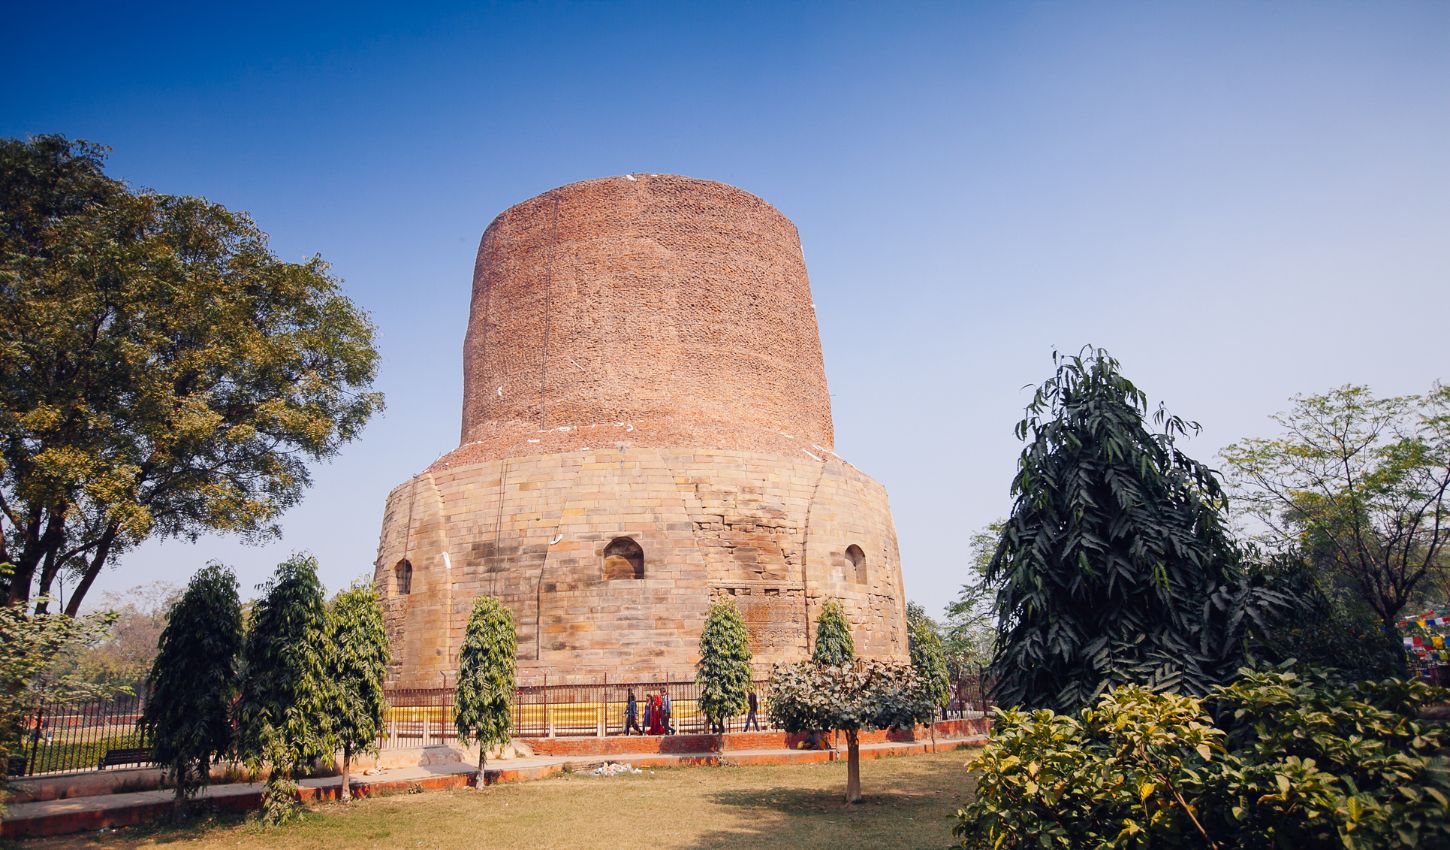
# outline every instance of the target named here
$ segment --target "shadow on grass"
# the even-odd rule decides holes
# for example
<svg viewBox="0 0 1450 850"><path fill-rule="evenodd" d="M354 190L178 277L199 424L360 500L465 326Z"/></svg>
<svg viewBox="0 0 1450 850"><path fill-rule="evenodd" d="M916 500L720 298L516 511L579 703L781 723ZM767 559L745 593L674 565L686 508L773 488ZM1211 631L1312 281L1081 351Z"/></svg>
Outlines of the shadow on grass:
<svg viewBox="0 0 1450 850"><path fill-rule="evenodd" d="M741 826L707 832L691 845L692 850L739 850L775 847L808 850L848 850L886 847L943 850L954 846L951 833L956 811L968 792L963 774L940 765L898 770L890 780L873 786L868 775L863 775L863 800L855 805L844 802L845 766L840 766L841 786L822 789L785 787L729 790L710 795L713 802L739 810Z"/></svg>
<svg viewBox="0 0 1450 850"><path fill-rule="evenodd" d="M219 829L233 827L246 823L250 813L221 809L198 803L181 812L169 812L153 821L118 828L56 836L0 841L0 850L52 850L56 848L125 848L141 845L168 845L194 842L198 837Z"/></svg>

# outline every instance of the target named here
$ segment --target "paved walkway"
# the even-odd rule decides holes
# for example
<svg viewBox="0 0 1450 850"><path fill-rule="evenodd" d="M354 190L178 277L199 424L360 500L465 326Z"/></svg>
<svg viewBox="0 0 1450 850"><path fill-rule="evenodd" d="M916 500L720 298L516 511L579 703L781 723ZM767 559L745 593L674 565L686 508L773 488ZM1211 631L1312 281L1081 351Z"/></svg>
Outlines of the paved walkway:
<svg viewBox="0 0 1450 850"><path fill-rule="evenodd" d="M169 812L175 795L168 789L163 789L12 804L7 809L0 830L0 837L10 838L65 834L133 825L155 820ZM846 759L845 748L837 750L760 749L694 753L645 753L606 755L544 756L495 761L486 768L485 784L536 780L573 770L590 769L609 761L642 768L732 764L770 764L815 763ZM373 775L354 775L352 785L354 795L365 796L423 790L465 787L473 783L476 766L454 762L385 769ZM226 811L248 811L259 807L264 784L255 782L209 786L198 798ZM861 744L861 758L916 754L932 751L931 741ZM306 801L337 799L340 791L341 778L334 776L300 780L300 797ZM983 736L939 738L935 748L943 750L984 744Z"/></svg>

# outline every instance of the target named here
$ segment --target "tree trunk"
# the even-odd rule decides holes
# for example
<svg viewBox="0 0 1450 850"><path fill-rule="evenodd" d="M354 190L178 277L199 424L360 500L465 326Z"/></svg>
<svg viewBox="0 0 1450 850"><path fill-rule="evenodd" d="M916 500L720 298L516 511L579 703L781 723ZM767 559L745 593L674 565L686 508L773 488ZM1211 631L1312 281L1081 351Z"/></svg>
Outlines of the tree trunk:
<svg viewBox="0 0 1450 850"><path fill-rule="evenodd" d="M859 745L858 730L851 729L846 731L848 750L848 779L846 793L846 803L852 803L861 802Z"/></svg>
<svg viewBox="0 0 1450 850"><path fill-rule="evenodd" d="M485 773L487 746L483 741L479 741L479 753L478 770L476 780L475 787L480 788L484 788L486 776Z"/></svg>
<svg viewBox="0 0 1450 850"><path fill-rule="evenodd" d="M350 782L351 748L349 745L344 745L341 772L341 781L340 800L346 802L351 799Z"/></svg>
<svg viewBox="0 0 1450 850"><path fill-rule="evenodd" d="M113 522L107 528L100 538L82 579L74 589L65 609L65 613L73 617L78 615L80 605L85 595L103 567L119 531L118 526Z"/></svg>

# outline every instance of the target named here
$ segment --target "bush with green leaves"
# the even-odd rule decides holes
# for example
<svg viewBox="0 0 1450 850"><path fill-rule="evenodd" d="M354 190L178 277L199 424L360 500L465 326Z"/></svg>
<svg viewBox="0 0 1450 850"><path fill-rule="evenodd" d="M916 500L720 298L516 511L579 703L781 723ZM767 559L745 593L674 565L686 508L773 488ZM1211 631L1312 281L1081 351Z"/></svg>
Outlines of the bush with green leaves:
<svg viewBox="0 0 1450 850"><path fill-rule="evenodd" d="M816 638L812 654L812 662L821 665L839 665L852 661L855 657L855 646L844 611L839 601L835 599L828 599L823 603L817 622Z"/></svg>
<svg viewBox="0 0 1450 850"><path fill-rule="evenodd" d="M709 721L713 731L724 733L724 719L740 714L746 706L751 683L752 659L748 631L740 611L733 601L727 599L714 603L709 609L699 642L700 656L696 678L699 687L698 708Z"/></svg>
<svg viewBox="0 0 1450 850"><path fill-rule="evenodd" d="M263 818L273 824L284 822L296 814L295 775L314 761L331 762L337 743L330 706L334 700L325 662L326 604L314 557L297 554L280 565L251 612L243 653L242 693L235 710L237 750L250 765L268 764L270 768Z"/></svg>
<svg viewBox="0 0 1450 850"><path fill-rule="evenodd" d="M1450 732L1419 720L1420 708L1446 694L1417 682L1394 680L1335 688L1322 679L1281 672L1248 673L1232 685L1215 689L1208 700L1124 686L1105 694L1094 707L1069 716L1048 710L999 710L988 747L973 765L978 777L975 800L959 812L955 833L963 848L1146 848L1150 847L1271 848L1337 847L1349 850L1450 846Z"/></svg>
<svg viewBox="0 0 1450 850"><path fill-rule="evenodd" d="M236 578L229 567L212 562L193 575L183 595L172 605L159 640L158 653L147 679L147 698L140 725L152 746L156 763L165 767L174 785L178 804L194 795L209 783L210 765L232 751L231 707L237 692L239 657L243 640L243 625Z"/></svg>
<svg viewBox="0 0 1450 850"><path fill-rule="evenodd" d="M511 612L499 599L482 595L474 602L460 655L460 669L455 695L456 728L461 742L475 741L479 748L477 784L483 786L487 751L493 746L507 744L511 736L511 703L516 687L517 634Z"/></svg>
<svg viewBox="0 0 1450 850"><path fill-rule="evenodd" d="M384 690L384 681L389 661L389 647L381 605L374 587L370 583L355 585L337 594L328 609L327 674L332 686L332 712L334 731L342 752L340 798L345 801L351 797L350 773L353 756L360 751L375 751L387 708Z"/></svg>
<svg viewBox="0 0 1450 850"><path fill-rule="evenodd" d="M845 733L848 746L848 775L846 801L852 803L861 800L859 765L859 732L877 729L904 728L931 721L936 713L930 690L910 665L865 659L842 665L820 665L813 661L774 667L767 693L768 711L773 724L791 734L835 729Z"/></svg>

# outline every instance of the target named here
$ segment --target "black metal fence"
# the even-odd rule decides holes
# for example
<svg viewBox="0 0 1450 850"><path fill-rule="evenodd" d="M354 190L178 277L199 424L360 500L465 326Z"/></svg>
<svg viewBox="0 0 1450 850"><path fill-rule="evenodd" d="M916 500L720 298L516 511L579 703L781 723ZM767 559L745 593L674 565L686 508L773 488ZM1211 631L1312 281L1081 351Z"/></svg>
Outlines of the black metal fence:
<svg viewBox="0 0 1450 850"><path fill-rule="evenodd" d="M19 741L10 743L7 773L12 776L73 772L102 769L108 753L115 759L128 750L144 750L149 744L137 727L143 702L137 696L121 695L109 699L78 702L39 701L27 712Z"/></svg>
<svg viewBox="0 0 1450 850"><path fill-rule="evenodd" d="M82 702L39 702L28 712L20 740L11 742L7 772L11 776L72 773L149 763L149 743L137 727L143 704L138 696L119 696L111 699ZM693 681L530 686L517 688L512 703L513 736L520 738L565 737L603 737L627 734L629 693L636 697L634 721L645 735L663 728L664 723L651 723L651 698L666 692L670 697L669 730L676 734L710 734L709 721L698 708L699 686ZM389 689L389 706L377 745L383 749L401 749L455 743L454 688ZM945 718L977 717L989 710L989 689L978 674L955 682ZM752 730L771 731L766 702L767 681L754 682L758 708ZM724 732L745 732L748 712L723 720Z"/></svg>

